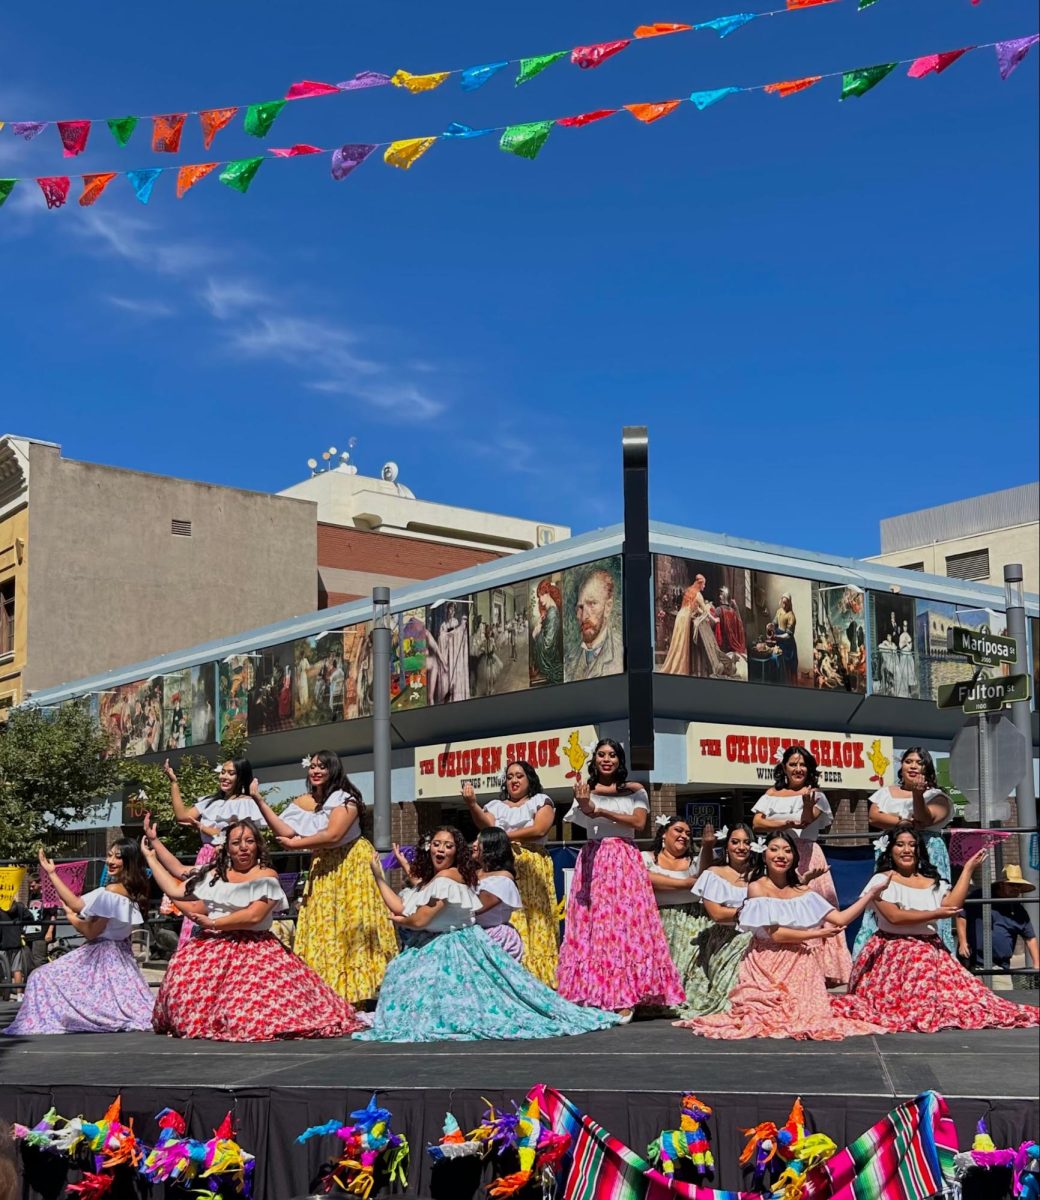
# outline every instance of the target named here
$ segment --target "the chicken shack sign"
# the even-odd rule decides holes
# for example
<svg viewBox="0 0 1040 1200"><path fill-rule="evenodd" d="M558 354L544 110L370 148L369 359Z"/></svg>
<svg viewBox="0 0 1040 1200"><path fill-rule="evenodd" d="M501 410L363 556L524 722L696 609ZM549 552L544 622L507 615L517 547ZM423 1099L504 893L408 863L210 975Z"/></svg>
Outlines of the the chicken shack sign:
<svg viewBox="0 0 1040 1200"><path fill-rule="evenodd" d="M892 737L776 728L690 723L687 733L687 774L689 782L765 788L773 784L775 768L787 746L798 745L806 747L817 761L821 785L853 790L872 791L893 780L892 767L894 754Z"/></svg>
<svg viewBox="0 0 1040 1200"><path fill-rule="evenodd" d="M563 729L520 734L417 748L415 752L415 790L417 799L442 799L458 797L464 783L471 783L478 793L498 792L507 764L516 760L526 761L534 768L544 789L570 788L578 774L584 775L598 735L593 726L580 726Z"/></svg>

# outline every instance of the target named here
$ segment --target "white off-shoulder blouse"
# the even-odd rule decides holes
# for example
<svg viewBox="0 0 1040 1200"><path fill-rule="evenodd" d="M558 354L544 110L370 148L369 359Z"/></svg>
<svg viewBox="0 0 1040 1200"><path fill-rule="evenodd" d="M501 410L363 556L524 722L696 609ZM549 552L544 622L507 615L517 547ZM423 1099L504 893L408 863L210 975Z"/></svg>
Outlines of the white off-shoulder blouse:
<svg viewBox="0 0 1040 1200"><path fill-rule="evenodd" d="M564 817L565 821L586 829L590 841L602 840L609 837L617 837L632 841L636 839L636 831L629 826L610 820L606 813L613 813L630 816L637 810L649 811L650 806L646 791L640 788L621 795L592 795L591 802L600 813L594 818L589 818L580 809L575 800Z"/></svg>
<svg viewBox="0 0 1040 1200"><path fill-rule="evenodd" d="M483 928L489 928L500 925L508 924L513 912L518 911L523 907L518 887L514 879L507 875L482 877L478 882L477 893L485 892L496 896L500 902L491 908L476 915L476 923Z"/></svg>
<svg viewBox="0 0 1040 1200"><path fill-rule="evenodd" d="M756 812L769 819L798 820L803 810L803 798L800 794L784 797L764 793L752 807L752 812ZM822 791L816 790L814 800L814 807L820 808L820 815L803 829L792 828L789 832L795 837L808 841L816 841L820 832L832 824L833 816L827 797Z"/></svg>
<svg viewBox="0 0 1040 1200"><path fill-rule="evenodd" d="M239 912L258 900L272 900L276 902L261 923L252 927L251 931L261 932L270 929L276 914L287 910L289 906L282 885L276 877L264 876L253 880L236 882L222 880L212 871L195 889L194 898L205 902L207 915L216 917Z"/></svg>
<svg viewBox="0 0 1040 1200"><path fill-rule="evenodd" d="M642 858L648 872L688 882L691 888L697 876L696 864L692 859L689 866L681 870L668 869L655 862L651 851L643 851ZM658 907L667 907L692 903L693 898L690 889L670 889L658 892L655 888L654 895Z"/></svg>
<svg viewBox="0 0 1040 1200"><path fill-rule="evenodd" d="M706 900L721 906L738 909L745 903L747 894L747 884L735 885L710 869L698 876L692 888L692 893L695 898Z"/></svg>
<svg viewBox="0 0 1040 1200"><path fill-rule="evenodd" d="M222 834L228 825L237 820L250 819L262 827L265 822L255 801L248 795L237 795L232 797L215 798L209 797L197 800L194 806L198 811L201 822L208 826L218 829ZM212 834L201 832L203 844L213 844L217 839Z"/></svg>
<svg viewBox="0 0 1040 1200"><path fill-rule="evenodd" d="M108 922L97 940L123 941L128 938L133 928L143 925L144 919L136 903L119 893L101 887L88 893L82 898L84 903L78 915L83 918L103 918Z"/></svg>
<svg viewBox="0 0 1040 1200"><path fill-rule="evenodd" d="M514 807L500 798L491 799L485 807L485 812L494 817L496 826L507 832L525 828L531 825L539 811L545 806L555 807L552 799L543 793L538 793L525 798L522 803ZM546 837L538 839L527 839L523 844L529 847L543 845Z"/></svg>
<svg viewBox="0 0 1040 1200"><path fill-rule="evenodd" d="M943 880L936 881L931 888L914 888L894 879L889 880L884 891L873 899L891 903L905 911L930 911L939 908L951 889L951 885ZM892 925L874 905L878 928L882 931L895 936L939 936L935 921L925 921L915 924ZM871 878L863 890L862 895L886 880L886 875L878 873Z"/></svg>
<svg viewBox="0 0 1040 1200"><path fill-rule="evenodd" d="M341 789L332 793L318 810L310 811L292 801L278 814L299 836L308 837L324 833L327 829L332 811L342 808L353 799ZM338 841L332 844L332 848L342 847L356 840L360 835L360 821L356 818L350 825L345 835Z"/></svg>
<svg viewBox="0 0 1040 1200"><path fill-rule="evenodd" d="M784 899L769 897L756 897L745 900L738 921L738 930L753 932L757 938L768 938L770 927L781 926L794 929L807 930L819 927L827 915L834 909L833 905L817 893L807 889L803 895L792 899Z"/></svg>
<svg viewBox="0 0 1040 1200"><path fill-rule="evenodd" d="M480 907L480 901L475 891L466 885L442 876L421 887L412 889L404 900L403 915L412 916L422 907L436 900L444 900L445 904L424 928L425 933L439 933L469 927L475 923L475 913Z"/></svg>

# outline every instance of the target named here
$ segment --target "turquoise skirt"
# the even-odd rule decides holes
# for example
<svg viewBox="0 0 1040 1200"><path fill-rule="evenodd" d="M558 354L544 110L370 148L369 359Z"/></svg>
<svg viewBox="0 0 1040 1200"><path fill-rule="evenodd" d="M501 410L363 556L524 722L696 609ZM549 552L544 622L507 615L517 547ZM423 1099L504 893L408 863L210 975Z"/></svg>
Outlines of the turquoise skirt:
<svg viewBox="0 0 1040 1200"><path fill-rule="evenodd" d="M403 950L387 967L371 1028L355 1035L358 1040L410 1042L543 1039L584 1033L613 1026L619 1021L616 1014L570 1003L535 978L476 926L435 935L425 946Z"/></svg>

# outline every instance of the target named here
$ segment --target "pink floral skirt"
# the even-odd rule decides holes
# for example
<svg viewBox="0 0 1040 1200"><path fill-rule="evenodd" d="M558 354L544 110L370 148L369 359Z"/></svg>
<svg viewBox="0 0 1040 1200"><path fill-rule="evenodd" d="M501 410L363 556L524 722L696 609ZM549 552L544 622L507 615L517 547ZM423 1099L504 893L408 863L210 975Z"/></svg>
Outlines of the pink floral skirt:
<svg viewBox="0 0 1040 1200"><path fill-rule="evenodd" d="M675 1023L705 1037L727 1040L763 1038L837 1041L849 1036L885 1033L883 1026L865 1020L844 1018L832 1012L818 956L809 948L811 943L780 944L770 939L755 937L741 963L735 988L731 991L729 1012L694 1018Z"/></svg>
<svg viewBox="0 0 1040 1200"><path fill-rule="evenodd" d="M843 932L840 936L808 943L819 959L828 987L848 984L852 968L851 956L846 938ZM798 869L801 874L828 865L822 849L818 843L798 838L799 858ZM832 877L829 872L809 882L808 886L838 909L838 900Z"/></svg>
<svg viewBox="0 0 1040 1200"><path fill-rule="evenodd" d="M947 1028L970 1029L1031 1027L1040 1024L1040 1009L1018 1005L1000 998L962 966L937 938L898 936L878 932L867 942L856 961L848 995L831 997L832 1008L838 1015L873 1020L892 1032L935 1032Z"/></svg>
<svg viewBox="0 0 1040 1200"><path fill-rule="evenodd" d="M637 848L627 839L612 837L585 843L578 858L567 907L565 932L559 958L557 990L560 996L574 1003L616 1011L641 1005L677 1005L686 998L678 972L672 962L650 881Z"/></svg>

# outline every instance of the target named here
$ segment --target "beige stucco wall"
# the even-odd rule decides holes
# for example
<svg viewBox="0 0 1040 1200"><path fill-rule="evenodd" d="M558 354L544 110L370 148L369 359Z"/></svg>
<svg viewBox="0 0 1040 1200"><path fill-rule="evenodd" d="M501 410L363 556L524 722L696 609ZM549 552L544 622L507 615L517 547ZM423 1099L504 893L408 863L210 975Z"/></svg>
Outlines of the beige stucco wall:
<svg viewBox="0 0 1040 1200"><path fill-rule="evenodd" d="M943 576L947 574L946 557L988 548L991 574L984 582L1003 587L1003 568L1006 563L1017 562L1022 563L1025 591L1033 593L1040 592L1040 524L1034 522L1005 529L975 534L951 540L874 556L868 560L901 567L923 561L925 573Z"/></svg>
<svg viewBox="0 0 1040 1200"><path fill-rule="evenodd" d="M21 698L22 674L26 658L28 599L28 514L26 506L0 519L0 584L15 579L15 617L13 653L0 658L0 721L4 721L7 708L17 704Z"/></svg>
<svg viewBox="0 0 1040 1200"><path fill-rule="evenodd" d="M316 506L312 503L63 459L57 449L33 444L30 461L29 539L33 550L29 581L28 663L23 686L34 691L221 636L315 610L317 601L316 551ZM192 521L191 537L171 535L171 519Z"/></svg>

